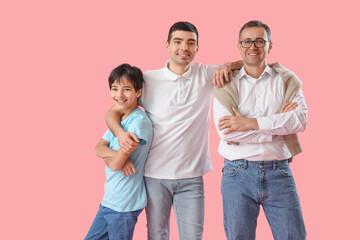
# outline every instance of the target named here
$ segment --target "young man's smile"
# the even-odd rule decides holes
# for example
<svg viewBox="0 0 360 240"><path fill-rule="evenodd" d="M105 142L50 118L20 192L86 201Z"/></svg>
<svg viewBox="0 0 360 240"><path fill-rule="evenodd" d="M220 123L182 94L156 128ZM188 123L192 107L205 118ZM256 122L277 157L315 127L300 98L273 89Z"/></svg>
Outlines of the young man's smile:
<svg viewBox="0 0 360 240"><path fill-rule="evenodd" d="M180 75L182 74L181 71L179 73L177 69L185 68L186 71L189 66L192 60L194 59L197 52L198 51L197 38L196 34L193 32L177 30L171 33L171 41L166 43L166 48L169 53L170 63L169 68L173 71Z"/></svg>

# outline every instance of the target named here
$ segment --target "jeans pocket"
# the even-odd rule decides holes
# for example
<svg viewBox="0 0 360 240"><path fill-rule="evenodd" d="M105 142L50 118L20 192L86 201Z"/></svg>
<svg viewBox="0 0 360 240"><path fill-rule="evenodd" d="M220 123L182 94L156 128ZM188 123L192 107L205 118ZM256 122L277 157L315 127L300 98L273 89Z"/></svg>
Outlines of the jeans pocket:
<svg viewBox="0 0 360 240"><path fill-rule="evenodd" d="M241 167L240 165L232 164L225 164L224 168L222 169L223 175L223 177L231 177L236 175L239 171Z"/></svg>
<svg viewBox="0 0 360 240"><path fill-rule="evenodd" d="M292 176L292 173L290 168L288 164L284 164L277 166L277 171L279 171L283 176L288 177Z"/></svg>

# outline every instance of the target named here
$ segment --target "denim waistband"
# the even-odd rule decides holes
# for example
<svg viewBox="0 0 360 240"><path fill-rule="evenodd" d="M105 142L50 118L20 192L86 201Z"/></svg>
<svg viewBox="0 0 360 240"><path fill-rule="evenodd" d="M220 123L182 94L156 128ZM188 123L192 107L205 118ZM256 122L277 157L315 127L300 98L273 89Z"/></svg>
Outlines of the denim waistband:
<svg viewBox="0 0 360 240"><path fill-rule="evenodd" d="M269 168L276 169L277 166L282 166L280 165L288 164L289 160L288 159L282 160L264 161L249 161L244 159L232 160L225 159L225 161L232 162L230 163L236 164L241 166L245 169L249 167L264 168Z"/></svg>

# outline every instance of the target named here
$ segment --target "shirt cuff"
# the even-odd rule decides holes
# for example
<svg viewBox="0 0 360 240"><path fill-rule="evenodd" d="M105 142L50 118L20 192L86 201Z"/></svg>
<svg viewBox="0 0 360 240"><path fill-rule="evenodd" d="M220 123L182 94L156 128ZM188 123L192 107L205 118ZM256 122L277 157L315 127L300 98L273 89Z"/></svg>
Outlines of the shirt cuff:
<svg viewBox="0 0 360 240"><path fill-rule="evenodd" d="M273 138L273 136L268 134L261 134L260 136L260 140L259 142L265 143L266 142L272 142ZM254 143L258 143L258 141L257 141L255 142L254 140Z"/></svg>
<svg viewBox="0 0 360 240"><path fill-rule="evenodd" d="M271 122L269 118L265 117L260 117L258 118L257 119L257 120L259 128L259 133L266 134L272 135L271 134Z"/></svg>

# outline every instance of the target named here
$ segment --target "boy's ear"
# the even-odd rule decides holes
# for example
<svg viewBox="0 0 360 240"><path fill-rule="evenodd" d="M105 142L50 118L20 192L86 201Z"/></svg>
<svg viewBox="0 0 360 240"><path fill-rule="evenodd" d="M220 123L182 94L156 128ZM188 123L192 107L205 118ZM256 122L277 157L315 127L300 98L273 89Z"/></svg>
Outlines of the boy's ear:
<svg viewBox="0 0 360 240"><path fill-rule="evenodd" d="M139 98L140 97L142 93L142 89L139 89L136 93L136 97Z"/></svg>

